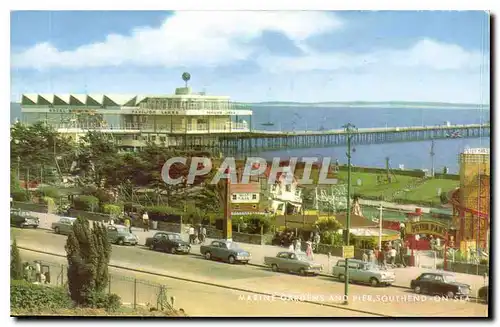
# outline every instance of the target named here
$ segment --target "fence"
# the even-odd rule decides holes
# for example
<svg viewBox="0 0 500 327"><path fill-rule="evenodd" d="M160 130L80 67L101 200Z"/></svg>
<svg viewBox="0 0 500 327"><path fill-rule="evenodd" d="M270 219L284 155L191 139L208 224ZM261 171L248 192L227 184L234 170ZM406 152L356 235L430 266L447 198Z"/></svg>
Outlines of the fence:
<svg viewBox="0 0 500 327"><path fill-rule="evenodd" d="M167 286L136 278L114 274L110 272L107 292L116 294L120 297L123 304L135 307L139 306L156 307L159 311L172 306L167 295ZM38 260L41 261L42 273L49 272L46 282L51 285L67 287L67 265L51 262ZM34 276L30 276L30 280L34 280Z"/></svg>

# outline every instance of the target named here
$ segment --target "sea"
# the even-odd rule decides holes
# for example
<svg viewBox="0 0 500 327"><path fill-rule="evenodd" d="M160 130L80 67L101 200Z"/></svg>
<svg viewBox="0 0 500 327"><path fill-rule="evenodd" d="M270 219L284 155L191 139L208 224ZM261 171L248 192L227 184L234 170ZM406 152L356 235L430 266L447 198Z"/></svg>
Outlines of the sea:
<svg viewBox="0 0 500 327"><path fill-rule="evenodd" d="M441 125L447 122L453 125L487 123L490 119L490 111L486 109L396 108L352 107L348 108L295 106L253 106L252 129L279 131L297 131L327 129L341 129L343 125L349 123L353 124L358 128L383 127L400 127ZM388 156L391 169L426 169L430 171L432 165L431 152L431 141L421 141L417 142L364 145L354 145L355 150L351 158L352 165L384 168ZM434 145L434 167L438 173L446 166L450 173L459 173L459 155L464 149L477 147L490 148L490 137L481 138L463 138L435 140ZM330 157L342 164L347 162L345 145L326 148L290 149L278 151L268 151L257 154L267 159L278 157L285 159L292 157ZM261 124L271 122L274 126L266 126Z"/></svg>

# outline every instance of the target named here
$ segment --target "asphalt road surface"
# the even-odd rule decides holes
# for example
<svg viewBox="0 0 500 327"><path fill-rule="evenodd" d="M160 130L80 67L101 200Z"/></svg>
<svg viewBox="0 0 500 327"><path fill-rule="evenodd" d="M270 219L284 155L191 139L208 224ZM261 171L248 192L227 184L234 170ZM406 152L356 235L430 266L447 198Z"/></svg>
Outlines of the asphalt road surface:
<svg viewBox="0 0 500 327"><path fill-rule="evenodd" d="M163 283L177 296L184 299L177 302L189 314L222 316L226 315L239 316L287 316L292 312L297 315L346 316L359 316L363 314L329 307L303 303L296 303L295 299L304 299L320 303L337 305L343 303L344 285L327 276L305 277L281 273L275 273L265 268L246 265L232 265L220 262L208 261L199 256L183 255L174 255L152 251L143 247L113 246L111 264L134 269L188 279L198 282L203 282L274 295L273 299L256 297L246 293L247 297L239 297L235 291L161 277ZM390 316L459 317L486 317L488 306L483 304L465 301L448 300L441 297L417 296L407 289L392 287L373 287L351 284L349 288L350 302L348 308L367 311ZM16 236L18 246L41 251L63 255L66 236L58 235L46 230L26 230L12 229L12 234ZM292 302L298 309L291 309ZM65 262L65 258L61 258L61 263ZM325 314L316 314L316 310ZM305 309L310 306L315 309Z"/></svg>

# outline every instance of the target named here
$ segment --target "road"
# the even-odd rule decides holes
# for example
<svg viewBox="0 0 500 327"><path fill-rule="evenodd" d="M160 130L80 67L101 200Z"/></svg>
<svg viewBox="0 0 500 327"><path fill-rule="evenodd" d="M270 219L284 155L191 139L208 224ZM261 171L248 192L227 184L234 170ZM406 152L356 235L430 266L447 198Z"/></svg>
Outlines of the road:
<svg viewBox="0 0 500 327"><path fill-rule="evenodd" d="M252 254L251 264L263 265L265 256L275 256L279 251L283 251L283 248L277 246L250 244L241 244L241 246ZM409 267L405 268L398 268L394 269L396 276L396 281L395 285L409 287L411 280L415 278L424 272L433 270L429 269L416 267ZM483 276L479 276L467 274L453 273L458 281L471 285L473 294L477 294L477 292L487 281ZM340 257L331 257L321 254L314 254L314 261L323 265L325 273L330 273L332 268ZM40 219L40 228L50 229L52 222L56 222L60 217L56 215L31 212L32 214ZM147 237L153 236L156 231L152 230L145 232L142 229L133 227L133 233L139 237L139 243L143 245ZM192 253L199 253L199 245L192 245ZM418 261L425 261L426 256L419 256ZM188 235L183 233L182 237L187 241ZM212 239L207 239L207 244ZM434 262L431 258L430 262Z"/></svg>
<svg viewBox="0 0 500 327"><path fill-rule="evenodd" d="M313 304L299 303L292 304L299 307L295 310L285 306L290 304L287 299L297 297L322 303L336 305L341 304L344 285L327 276L305 277L280 273L274 273L265 268L246 265L231 265L219 262L209 261L197 256L173 255L151 251L142 247L113 246L111 264L118 266L170 276L176 278L191 279L192 283L180 282L170 278L162 282L180 299L178 303L191 315L207 309L200 315L230 315L257 316L266 315L267 308L274 310L270 315L282 316L292 312L299 315L310 315L316 309L306 309ZM348 308L392 316L404 316L487 317L487 306L483 304L463 301L445 300L441 298L425 297L418 298L407 289L392 287L379 287L375 288L359 285L350 285L350 301ZM44 230L27 230L11 229L17 240L18 246L61 255L65 255L64 246L67 237ZM268 300L250 298L246 300L239 299L234 290L220 295L224 302L218 302L215 295L208 292L214 287L195 283L209 283L222 286L274 295L280 304L270 304ZM361 314L356 312L337 314L337 309L321 306L315 306L329 316L357 316ZM222 292L220 286L216 292ZM209 305L209 309L200 307Z"/></svg>

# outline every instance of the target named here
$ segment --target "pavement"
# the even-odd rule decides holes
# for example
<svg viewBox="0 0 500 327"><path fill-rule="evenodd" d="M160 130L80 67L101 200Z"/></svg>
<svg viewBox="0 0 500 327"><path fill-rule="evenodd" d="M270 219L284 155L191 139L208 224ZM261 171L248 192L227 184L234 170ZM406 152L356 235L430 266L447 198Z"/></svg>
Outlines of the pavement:
<svg viewBox="0 0 500 327"><path fill-rule="evenodd" d="M392 269L396 275L396 286L409 287L411 280L419 276L421 273L435 270L427 268L421 268L422 266L427 267L434 267L434 258L430 257L425 251L416 259L420 263L421 267L413 267L399 268ZM240 243L240 246L251 253L252 259L250 263L264 266L264 256L275 256L277 253L288 249L277 246ZM481 287L488 284L488 281L482 276L459 273L453 273L458 281L471 285L473 293L471 294L476 294L477 290ZM320 254L314 254L314 261L323 265L323 273L330 274L332 268L341 257L337 257ZM59 219L58 215L31 212L31 214L40 218L40 228L51 229L51 224ZM153 236L157 231L153 230L146 232L141 229L136 227L132 227L132 232L139 237L139 244L144 245L146 238ZM199 245L192 245L191 254L200 254ZM182 238L188 242L188 235L182 233ZM213 239L206 238L205 244L210 243Z"/></svg>
<svg viewBox="0 0 500 327"><path fill-rule="evenodd" d="M158 284L166 285L169 296L173 295L177 298L175 307L184 309L188 315L231 316L359 316L367 315L366 311L391 316L417 316L432 317L439 316L454 317L487 316L488 305L472 302L448 300L428 296L424 298L414 294L410 290L396 287L375 287L353 284L349 286L350 303L346 308L365 311L350 312L331 307L331 305L341 305L345 285L328 276L306 277L283 273L274 273L268 268L257 266L236 264L232 265L226 263L206 260L202 256L184 255L174 255L150 250L142 246L122 246L112 245L112 254L110 262L110 271L113 275L111 286L111 291L118 294L124 301L132 302L135 297L138 302L154 303ZM23 259L36 258L49 262L58 261L54 264L52 279L57 280L57 274L64 276L66 270L60 265L66 263L64 246L68 237L41 229L36 230L11 228L11 234L16 238ZM317 302L324 305L298 304L296 299L303 299ZM272 294L271 298L260 296L254 292ZM50 255L24 250L29 249L58 255ZM141 278L134 287L133 278Z"/></svg>

